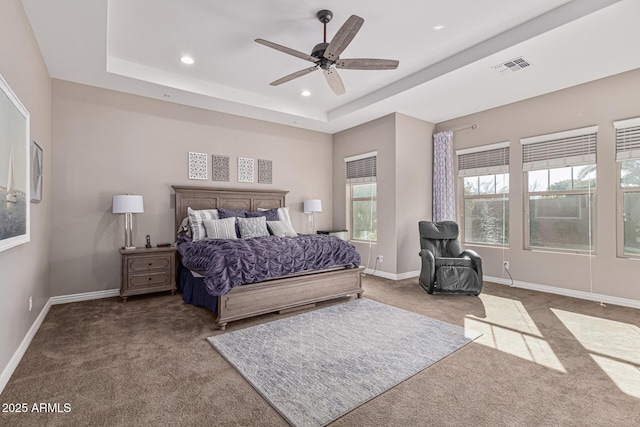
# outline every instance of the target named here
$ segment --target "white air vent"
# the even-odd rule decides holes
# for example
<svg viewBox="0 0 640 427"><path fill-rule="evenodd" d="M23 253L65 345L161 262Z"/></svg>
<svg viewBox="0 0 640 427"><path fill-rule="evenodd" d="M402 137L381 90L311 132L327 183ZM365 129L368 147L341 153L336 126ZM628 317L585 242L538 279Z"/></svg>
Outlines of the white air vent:
<svg viewBox="0 0 640 427"><path fill-rule="evenodd" d="M491 68L501 73L509 71L512 72L518 71L531 65L531 63L525 59L521 56L516 58L494 66Z"/></svg>

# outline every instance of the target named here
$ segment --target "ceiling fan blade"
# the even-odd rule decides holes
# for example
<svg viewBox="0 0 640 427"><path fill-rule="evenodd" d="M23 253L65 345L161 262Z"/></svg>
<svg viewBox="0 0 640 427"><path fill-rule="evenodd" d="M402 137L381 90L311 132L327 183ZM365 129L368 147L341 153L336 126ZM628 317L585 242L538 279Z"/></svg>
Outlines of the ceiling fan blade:
<svg viewBox="0 0 640 427"><path fill-rule="evenodd" d="M355 36L364 22L364 19L353 14L343 25L334 36L325 51L324 57L333 61L337 60L339 56L349 44Z"/></svg>
<svg viewBox="0 0 640 427"><path fill-rule="evenodd" d="M339 59L336 63L336 68L348 69L369 70L379 70L396 69L399 64L398 60L377 59L361 58L355 59Z"/></svg>
<svg viewBox="0 0 640 427"><path fill-rule="evenodd" d="M255 39L255 42L277 50L282 52L311 62L316 62L320 59L307 54L284 46L262 39L258 38L259 39Z"/></svg>
<svg viewBox="0 0 640 427"><path fill-rule="evenodd" d="M318 66L314 66L296 72L286 76L271 83L269 84L272 86L276 86L294 79L305 75L314 71L318 68Z"/></svg>
<svg viewBox="0 0 640 427"><path fill-rule="evenodd" d="M324 69L324 74L327 81L329 85L336 95L341 95L345 93L345 88L341 78L336 70L332 68Z"/></svg>

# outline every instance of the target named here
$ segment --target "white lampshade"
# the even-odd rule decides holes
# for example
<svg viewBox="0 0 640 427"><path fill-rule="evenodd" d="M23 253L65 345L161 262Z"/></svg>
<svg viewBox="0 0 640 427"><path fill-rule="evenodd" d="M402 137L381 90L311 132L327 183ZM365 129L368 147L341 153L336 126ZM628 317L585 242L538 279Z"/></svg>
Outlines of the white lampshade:
<svg viewBox="0 0 640 427"><path fill-rule="evenodd" d="M115 214L130 213L144 213L143 200L143 195L113 195L113 208L112 212Z"/></svg>
<svg viewBox="0 0 640 427"><path fill-rule="evenodd" d="M317 213L322 212L322 209L321 200L317 199L310 199L312 200L308 200L304 201L304 213L312 213L316 212Z"/></svg>

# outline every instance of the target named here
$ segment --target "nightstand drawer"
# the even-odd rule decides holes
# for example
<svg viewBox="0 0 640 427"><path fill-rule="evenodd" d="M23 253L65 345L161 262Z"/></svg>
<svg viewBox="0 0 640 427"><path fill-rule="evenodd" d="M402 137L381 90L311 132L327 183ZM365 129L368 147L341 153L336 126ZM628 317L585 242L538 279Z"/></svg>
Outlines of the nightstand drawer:
<svg viewBox="0 0 640 427"><path fill-rule="evenodd" d="M171 256L161 255L163 256L158 256L139 258L128 259L128 271L133 274L141 273L146 272L152 270L167 270L171 265Z"/></svg>
<svg viewBox="0 0 640 427"><path fill-rule="evenodd" d="M136 289L148 287L153 287L167 285L171 285L171 277L169 271L164 271L164 272L145 274L138 274L129 276L129 289Z"/></svg>
<svg viewBox="0 0 640 427"><path fill-rule="evenodd" d="M121 301L127 301L128 296L141 295L168 290L174 295L176 291L175 272L176 274L176 249L173 247L164 247L160 248L149 248L121 249L120 252L122 256L122 277L120 295Z"/></svg>

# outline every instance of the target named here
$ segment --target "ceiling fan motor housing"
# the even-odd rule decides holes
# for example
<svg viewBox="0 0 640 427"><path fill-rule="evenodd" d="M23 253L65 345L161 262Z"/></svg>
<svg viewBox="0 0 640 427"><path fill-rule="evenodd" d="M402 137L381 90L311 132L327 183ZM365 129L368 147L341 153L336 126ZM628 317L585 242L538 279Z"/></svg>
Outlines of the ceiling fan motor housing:
<svg viewBox="0 0 640 427"><path fill-rule="evenodd" d="M330 43L320 43L315 45L311 53L311 56L318 58L320 62L317 64L323 69L327 69L336 62L331 60L324 57L324 53Z"/></svg>

